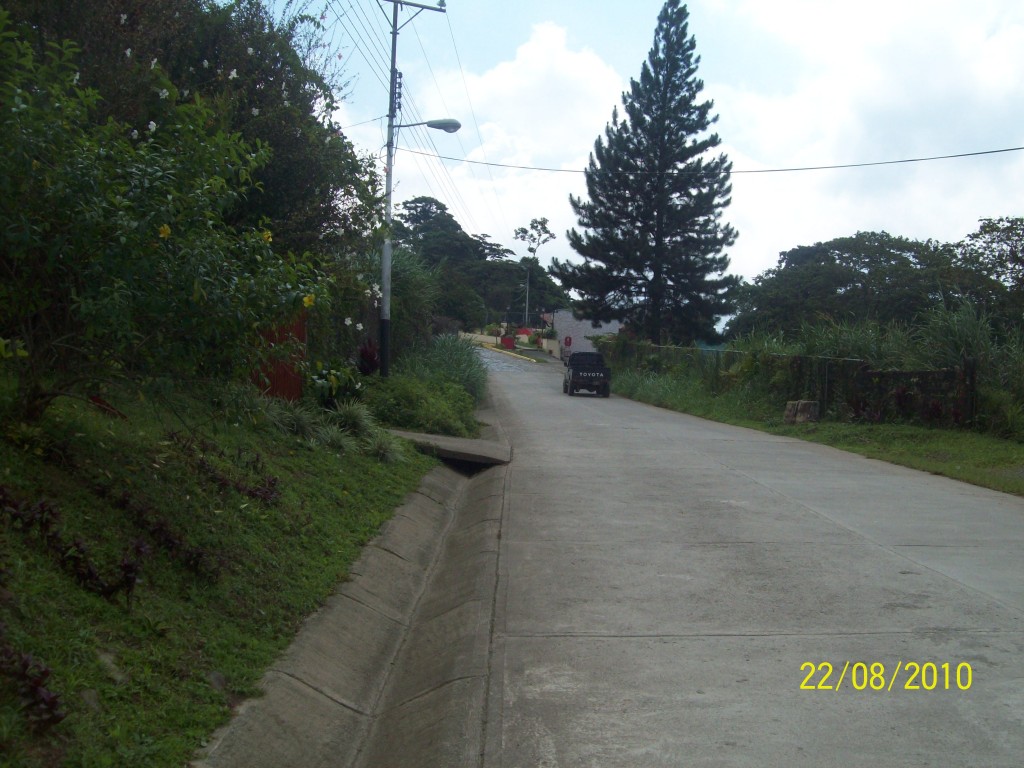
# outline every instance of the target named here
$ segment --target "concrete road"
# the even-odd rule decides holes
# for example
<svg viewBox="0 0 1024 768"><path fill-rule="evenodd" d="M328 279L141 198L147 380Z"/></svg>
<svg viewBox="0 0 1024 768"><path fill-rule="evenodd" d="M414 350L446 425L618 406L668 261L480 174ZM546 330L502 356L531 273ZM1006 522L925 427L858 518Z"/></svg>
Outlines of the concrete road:
<svg viewBox="0 0 1024 768"><path fill-rule="evenodd" d="M1024 500L807 443L713 423L616 398L567 397L560 392L561 365L514 361L488 352L497 411L515 450L506 483L483 763L486 768L708 766L1021 766L1024 753Z"/></svg>

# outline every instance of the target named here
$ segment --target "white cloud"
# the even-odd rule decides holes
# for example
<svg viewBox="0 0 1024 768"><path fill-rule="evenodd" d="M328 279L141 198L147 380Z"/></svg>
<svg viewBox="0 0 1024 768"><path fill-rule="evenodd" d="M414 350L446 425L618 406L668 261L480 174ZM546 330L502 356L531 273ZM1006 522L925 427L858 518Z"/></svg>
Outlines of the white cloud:
<svg viewBox="0 0 1024 768"><path fill-rule="evenodd" d="M1024 145L1024 92L1017 73L1024 71L1024 8L1012 11L1007 3L984 0L974 3L864 0L856 5L784 0L769 4L744 0L714 6L719 23L745 25L756 33L794 47L801 73L776 89L714 81L707 84L722 118L717 129L730 146L735 169L871 162L969 152ZM1012 155L838 171L823 171L735 178L734 204L728 214L742 233L734 252L734 268L749 277L774 264L778 251L863 230L884 229L898 235L954 241L974 230L978 217L1021 213L1022 197L1011 179L1024 169L1024 156Z"/></svg>
<svg viewBox="0 0 1024 768"><path fill-rule="evenodd" d="M694 0L691 26L702 60L700 75L721 119L715 127L736 170L858 163L1024 146L1024 5L1006 0L864 0L855 4L824 3L819 0ZM883 229L897 235L953 241L973 231L979 217L1023 214L1024 153L848 170L734 176L733 204L724 215L741 233L731 253L734 271L750 278L774 264L780 251L861 231ZM419 133L402 132L400 146L491 163L581 169L647 51L636 57L635 71L617 72L608 62L623 52L573 45L564 26L539 22L511 58L465 74L435 67L433 74L413 63L405 74L406 93L415 94L421 117L457 116L465 127L455 136L433 133L434 146L419 145ZM567 196L585 192L582 174L554 174L448 162L451 181L426 159L401 151L396 164L396 200L427 194L445 202L469 232L490 234L495 241L516 249L511 231L537 217L547 217L559 239L544 246L540 257L574 258L563 233L575 225ZM376 153L384 146L381 122L352 130L357 145ZM472 42L487 47L489 28ZM382 97L374 109L362 121L383 112Z"/></svg>
<svg viewBox="0 0 1024 768"><path fill-rule="evenodd" d="M583 169L595 141L606 125L625 85L623 78L591 50L569 48L565 29L552 23L535 24L528 40L518 47L512 60L500 62L482 73L444 71L436 71L437 87L416 88L420 116L457 115L463 124L462 130L451 138L431 136L441 153L482 163L579 170ZM572 256L563 233L575 224L568 201L569 193L583 194L585 187L582 174L538 172L465 163L448 165L458 193L454 200L427 186L426 178L437 185L421 158L401 152L395 176L402 179L396 201L426 194L441 198L470 233L488 233L494 241L525 254L525 247L512 239L513 230L535 218L546 217L558 238L540 251L542 261ZM403 133L403 144L416 146L423 136ZM421 174L409 174L413 164L421 170ZM407 89L411 75L405 75Z"/></svg>

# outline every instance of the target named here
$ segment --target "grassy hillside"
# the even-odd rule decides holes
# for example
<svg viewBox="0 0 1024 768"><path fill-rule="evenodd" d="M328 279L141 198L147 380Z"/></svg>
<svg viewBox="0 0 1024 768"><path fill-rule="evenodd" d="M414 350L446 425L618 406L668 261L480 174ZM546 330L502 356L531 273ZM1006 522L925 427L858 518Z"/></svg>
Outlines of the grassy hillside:
<svg viewBox="0 0 1024 768"><path fill-rule="evenodd" d="M0 442L0 666L0 766L181 766L238 701L253 694L262 671L289 642L300 623L344 577L359 551L434 463L375 432L360 436L321 419L313 411L263 404L242 390L227 394L205 393L155 402L106 396L114 410L76 399L57 402L37 427L4 420Z"/></svg>

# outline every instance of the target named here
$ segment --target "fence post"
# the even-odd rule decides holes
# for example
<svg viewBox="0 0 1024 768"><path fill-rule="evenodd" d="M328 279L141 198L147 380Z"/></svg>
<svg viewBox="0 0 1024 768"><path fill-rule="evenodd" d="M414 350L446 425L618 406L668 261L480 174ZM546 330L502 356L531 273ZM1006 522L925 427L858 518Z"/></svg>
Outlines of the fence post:
<svg viewBox="0 0 1024 768"><path fill-rule="evenodd" d="M977 401L977 362L976 358L966 356L963 360L963 364L965 384L966 391L965 396L965 408L966 412L965 416L968 423L973 423L976 417Z"/></svg>

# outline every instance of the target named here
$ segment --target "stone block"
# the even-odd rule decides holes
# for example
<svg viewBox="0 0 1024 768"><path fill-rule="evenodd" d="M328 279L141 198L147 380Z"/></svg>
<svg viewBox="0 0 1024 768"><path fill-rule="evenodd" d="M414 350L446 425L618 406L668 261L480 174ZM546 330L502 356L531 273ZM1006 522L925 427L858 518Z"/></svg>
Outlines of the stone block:
<svg viewBox="0 0 1024 768"><path fill-rule="evenodd" d="M798 424L818 421L820 413L819 401L801 400L798 401L789 401L786 405L783 418L785 424Z"/></svg>

